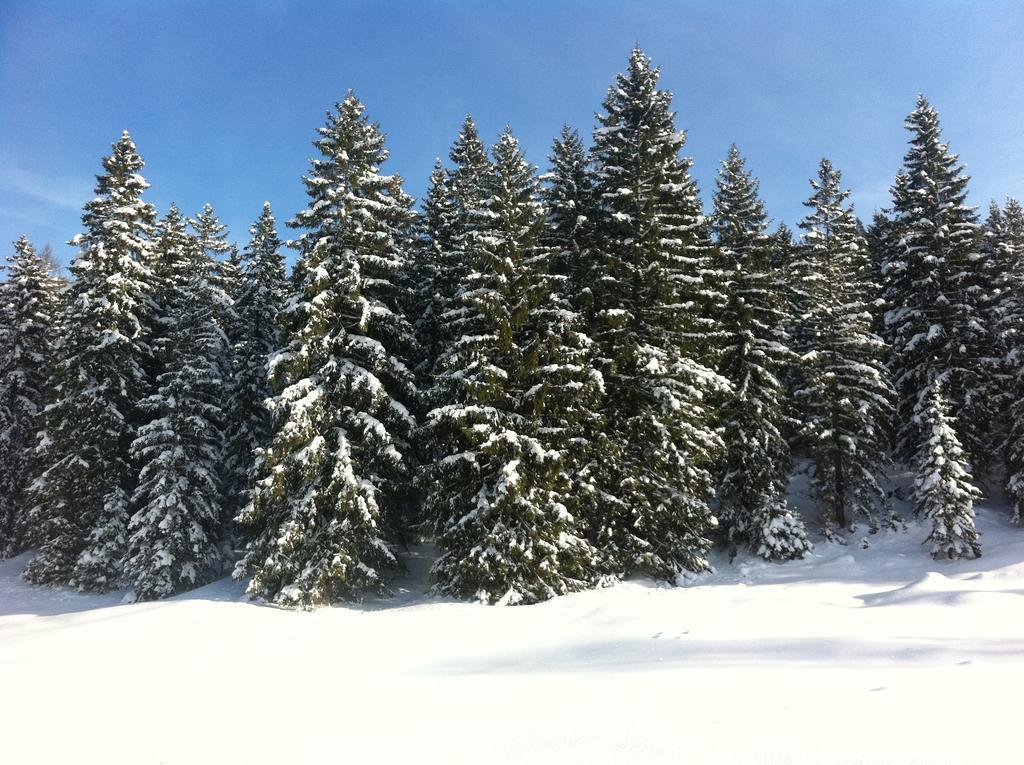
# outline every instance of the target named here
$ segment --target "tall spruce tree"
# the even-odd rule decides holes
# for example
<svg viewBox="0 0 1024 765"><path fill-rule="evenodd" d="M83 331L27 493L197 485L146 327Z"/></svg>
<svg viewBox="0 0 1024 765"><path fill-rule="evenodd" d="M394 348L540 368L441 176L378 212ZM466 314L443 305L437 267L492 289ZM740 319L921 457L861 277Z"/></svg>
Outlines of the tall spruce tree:
<svg viewBox="0 0 1024 765"><path fill-rule="evenodd" d="M594 574L596 553L580 535L576 519L565 505L569 490L565 434L555 422L560 418L574 419L561 392L579 380L578 393L587 396L586 370L577 368L561 351L562 339L552 334L556 305L546 274L549 253L543 245L544 217L536 175L507 129L494 148L493 194L468 215L472 230L470 271L459 294L462 336L448 348L439 363L446 403L429 412L428 422L441 454L424 474L426 512L435 519L443 554L433 569L438 591L491 603L531 603L584 587Z"/></svg>
<svg viewBox="0 0 1024 765"><path fill-rule="evenodd" d="M1019 231L1015 237L1014 228L1019 228L1020 207L1013 199L1007 201L1007 215L996 202L991 203L979 248L982 264L992 272L992 290L984 296L983 309L992 336L982 382L983 388L981 392L992 412L1009 412L1017 399L1016 370L1012 358L1024 325L1024 304L1021 297L1022 279L1019 250ZM1009 438L1013 425L1011 418L999 416L993 418L988 430L988 437L995 453L1009 444ZM1013 221L1015 212L1018 219L1016 227Z"/></svg>
<svg viewBox="0 0 1024 765"><path fill-rule="evenodd" d="M885 319L887 339L892 348L893 379L897 395L897 455L909 459L919 446L921 422L917 416L931 381L938 378L957 423L959 437L973 460L983 460L990 447L985 436L992 417L983 393L991 338L982 306L992 288L979 249L980 232L974 209L966 204L968 176L942 139L937 111L921 96L905 125L912 135L902 171L893 184L893 220L883 269L888 309Z"/></svg>
<svg viewBox="0 0 1024 765"><path fill-rule="evenodd" d="M237 247L229 239L230 233L227 226L222 223L210 203L206 203L200 211L189 222L201 252L211 265L211 283L216 289L214 296L218 303L216 319L232 348L241 334L240 318L234 304L239 292L241 283L242 259ZM231 358L226 356L221 362L225 383L224 397L227 403L234 398L233 393Z"/></svg>
<svg viewBox="0 0 1024 765"><path fill-rule="evenodd" d="M434 336L433 356L436 364L444 353L461 335L460 325L470 318L465 315L466 309L459 296L460 290L471 269L472 251L472 233L476 223L470 219L492 192L492 167L484 144L471 117L467 116L449 154L453 167L443 182L439 174L432 177L432 188L426 212L427 235L434 253L435 263L434 269L433 314L437 331ZM432 387L428 397L432 406L444 393Z"/></svg>
<svg viewBox="0 0 1024 765"><path fill-rule="evenodd" d="M193 240L187 231L188 221L173 202L167 212L160 220L155 229L149 263L153 276L154 289L151 301L153 309L148 314L149 324L146 328L146 339L151 348L151 379L155 390L155 378L162 373L168 362L163 356L173 320L171 309L176 303L189 259L187 251Z"/></svg>
<svg viewBox="0 0 1024 765"><path fill-rule="evenodd" d="M600 265L594 285L594 337L599 349L597 364L604 377L607 391L603 408L610 442L601 477L602 517L595 520L595 543L607 553L612 570L640 572L670 580L683 571L704 571L715 521L707 503L712 489L709 468L721 443L706 408L707 393L725 383L698 360L706 350L706 329L698 318L707 264L706 231L697 187L689 172L692 162L679 156L686 135L676 129L670 92L658 89L659 72L641 50L632 51L627 72L618 76L609 91L594 134L595 192L598 201L595 220L600 240Z"/></svg>
<svg viewBox="0 0 1024 765"><path fill-rule="evenodd" d="M885 361L885 343L872 331L872 297L878 290L866 240L860 231L840 175L827 159L821 160L817 179L811 181L813 195L803 204L810 209L800 227L805 231L801 253L802 292L807 302L802 345L805 384L796 394L804 426L805 440L812 465L812 492L826 507L825 535L834 539L838 531L852 527L859 518L873 531L893 524L892 511L880 482L888 462L887 422L891 419L893 394Z"/></svg>
<svg viewBox="0 0 1024 765"><path fill-rule="evenodd" d="M24 550L29 487L34 468L32 456L39 416L44 405L49 383L48 359L55 336L55 324L58 305L58 286L47 262L39 255L26 237L22 236L14 244L14 254L9 256L6 277L0 285L0 558L14 556Z"/></svg>
<svg viewBox="0 0 1024 765"><path fill-rule="evenodd" d="M238 410L246 406L240 391L236 390L233 350L240 341L243 329L235 304L241 285L242 259L237 246L229 240L230 234L228 227L222 223L210 203L205 203L195 217L189 220L200 256L206 260L210 278L208 295L213 302L215 322L225 337L224 353L216 361L220 381L220 406L225 423L221 430L223 437L245 415ZM238 471L233 461L233 452L223 449L223 456L227 463L219 475L223 481L219 538L224 556L233 556L236 540L236 527L234 518L242 504L236 479Z"/></svg>
<svg viewBox="0 0 1024 765"><path fill-rule="evenodd" d="M311 204L291 224L305 229L298 241L301 253L293 279L293 292L279 315L287 341L269 364L271 384L277 393L269 405L276 424L270 447L260 453L253 495L238 519L253 535L235 572L238 577L251 576L248 592L284 604L309 606L388 592L388 575L398 565L388 537L389 518L408 483L407 437L414 424L403 398L411 394L411 374L399 357L408 332L391 276L403 266L402 250L410 217L410 201L401 188L401 178L380 174L380 166L388 157L380 127L366 118L363 105L351 93L329 113L314 145L320 153L304 181Z"/></svg>
<svg viewBox="0 0 1024 765"><path fill-rule="evenodd" d="M872 314L872 331L881 338L887 337L885 321L888 305L885 298L887 291L885 287L886 279L884 268L888 257L888 253L895 245L891 238L893 231L892 221L882 212L876 211L870 224L863 233L867 243L870 279L877 287L870 296L869 306ZM891 368L891 347L886 343L886 362Z"/></svg>
<svg viewBox="0 0 1024 765"><path fill-rule="evenodd" d="M560 291L570 299L574 309L589 314L593 304L593 287L598 277L599 262L595 255L596 198L587 155L582 141L577 131L565 125L558 138L554 140L550 159L551 169L541 177L545 184L543 195L547 216L545 242L552 251L551 273L558 277L562 285Z"/></svg>
<svg viewBox="0 0 1024 765"><path fill-rule="evenodd" d="M975 558L981 555L981 546L978 532L975 527L973 504L981 496L965 467L965 456L955 432L942 391L941 385L937 380L929 385L923 398L918 416L923 436L916 456L914 494L914 513L932 521L932 529L925 542L930 543L933 557L953 559Z"/></svg>
<svg viewBox="0 0 1024 765"><path fill-rule="evenodd" d="M545 205L546 221L543 243L550 254L537 271L548 297L537 309L532 323L539 352L535 373L540 375L539 384L531 388L549 441L564 453L564 467L571 485L566 503L590 537L601 506L600 464L610 449L601 407L605 382L594 361L600 350L592 337L594 298L593 290L600 268L596 247L596 198L587 155L578 132L566 125L553 143L549 171L540 178L545 182L541 194Z"/></svg>
<svg viewBox="0 0 1024 765"><path fill-rule="evenodd" d="M786 560L802 557L810 548L802 521L787 504L785 493L791 464L790 450L781 430L785 419L785 390L780 378L792 359L786 327L789 317L785 295L779 288L779 272L772 268L777 244L767 232L768 218L758 194L758 183L748 172L739 150L733 145L718 174L713 225L726 300L721 320L725 339L718 372L732 384L731 394L726 397L723 414L725 453L718 493L719 513L731 548L740 545L769 560Z"/></svg>
<svg viewBox="0 0 1024 765"><path fill-rule="evenodd" d="M990 218L988 235L1000 275L995 319L1000 345L1005 354L999 380L1002 385L995 406L998 411L1008 411L1003 454L1006 468L1006 490L1012 506L1014 522L1020 523L1024 517L1024 208L1014 199L1008 199L1000 215Z"/></svg>
<svg viewBox="0 0 1024 765"><path fill-rule="evenodd" d="M448 278L442 279L441 274L454 247L455 207L450 188L449 174L438 158L429 179L428 188L423 204L423 213L419 221L419 235L414 274L418 282L414 292L414 325L421 355L416 364L417 376L422 389L427 390L432 382L431 376L436 360L441 352L441 338L445 332L440 316L451 307L454 285Z"/></svg>
<svg viewBox="0 0 1024 765"><path fill-rule="evenodd" d="M808 298L803 289L802 260L791 229L781 222L771 237L771 254L769 258L769 272L773 290L779 297L778 308L784 315L783 327L788 339L788 347L793 351L784 367L780 370L779 378L783 385L783 400L784 416L779 427L791 450L795 452L803 450L799 404L794 393L802 386L804 372L798 349L806 345L804 319L808 311Z"/></svg>
<svg viewBox="0 0 1024 765"><path fill-rule="evenodd" d="M85 205L82 221L86 230L71 241L81 249L69 268L74 278L67 291L60 321L60 334L53 347L52 398L44 410L41 435L36 452L42 470L31 487L29 540L38 553L25 570L27 580L42 584L71 584L82 589L106 590L118 586L127 540L127 525L131 514L130 501L138 477L128 454L139 423L138 403L148 392L147 369L152 354L142 335L149 321L153 279L149 264L155 209L140 198L148 185L140 173L144 164L126 130L103 162L105 173L97 176L96 197Z"/></svg>
<svg viewBox="0 0 1024 765"><path fill-rule="evenodd" d="M223 462L222 361L227 340L217 321L220 291L213 283L213 265L195 238L188 239L175 274L165 286L167 331L160 355L164 369L157 378L157 390L139 406L149 416L132 445L132 455L142 468L133 500L136 511L128 525L128 547L124 570L125 582L142 601L167 597L206 583L220 573L220 556L217 545L221 532L221 469Z"/></svg>
<svg viewBox="0 0 1024 765"><path fill-rule="evenodd" d="M265 403L272 393L268 381L268 360L282 345L283 340L277 319L286 299L286 270L275 220L269 203L265 203L260 216L250 229L251 240L246 249L233 310L238 318L238 329L230 350L233 377L232 398L225 410L224 504L232 518L247 502L258 450L269 445L273 420Z"/></svg>

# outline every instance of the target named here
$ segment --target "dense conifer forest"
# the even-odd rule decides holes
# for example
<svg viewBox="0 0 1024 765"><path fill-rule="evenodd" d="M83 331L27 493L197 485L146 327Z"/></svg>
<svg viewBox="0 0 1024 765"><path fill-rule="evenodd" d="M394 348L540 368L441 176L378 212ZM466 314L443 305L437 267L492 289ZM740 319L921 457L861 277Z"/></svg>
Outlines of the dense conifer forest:
<svg viewBox="0 0 1024 765"><path fill-rule="evenodd" d="M912 507L933 528L923 555L956 559L982 555L972 508L984 491L1005 491L1015 521L1024 513L1024 210L1014 198L993 202L984 219L967 201L969 178L942 134L936 109L921 95L906 120L908 145L884 211L853 211L840 171L827 158L807 169L806 214L797 231L774 226L739 146L721 160L710 210L703 205L671 99L650 59L637 48L607 91L589 142L568 125L555 139L541 174L508 128L489 146L467 116L419 206L387 168L386 135L351 91L328 112L303 181L309 205L281 225L268 204L256 211L248 242L237 247L209 204L192 216L174 206L162 213L147 202L143 159L127 131L114 143L83 212L69 280L57 278L48 259L24 237L15 242L0 288L0 557L35 551L23 575L31 582L100 592L125 587L142 601L172 596L233 573L253 597L302 608L388 595L409 543L432 539L442 551L431 572L435 592L487 603L530 604L638 574L670 582L707 570L714 545L780 562L803 557L819 539L863 545L902 528L886 487L897 472L913 475ZM824 523L805 518L786 499L793 472L806 471ZM298 252L289 275L284 252Z"/></svg>

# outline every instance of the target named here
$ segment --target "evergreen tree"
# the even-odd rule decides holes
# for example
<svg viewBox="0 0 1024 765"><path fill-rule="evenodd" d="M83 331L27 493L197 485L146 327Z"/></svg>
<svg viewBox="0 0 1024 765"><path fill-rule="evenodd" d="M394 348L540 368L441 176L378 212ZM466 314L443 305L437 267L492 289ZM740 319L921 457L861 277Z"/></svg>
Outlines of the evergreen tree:
<svg viewBox="0 0 1024 765"><path fill-rule="evenodd" d="M229 233L227 226L221 223L211 204L207 202L197 216L189 221L201 249L210 260L217 261L232 252L232 244L228 241Z"/></svg>
<svg viewBox="0 0 1024 765"><path fill-rule="evenodd" d="M58 305L58 286L45 259L38 254L26 237L22 236L14 244L14 254L8 258L7 278L0 286L0 559L16 555L24 548L28 489L33 469L32 452L40 413L44 404L48 383L48 360L55 334L54 324Z"/></svg>
<svg viewBox="0 0 1024 765"><path fill-rule="evenodd" d="M593 287L599 277L599 262L594 253L596 216L596 199L587 156L581 139L577 131L565 125L554 143L550 158L551 168L542 178L546 183L543 194L547 215L545 243L552 249L551 273L559 278L563 286L560 291L570 299L573 307L587 316L593 305Z"/></svg>
<svg viewBox="0 0 1024 765"><path fill-rule="evenodd" d="M298 240L301 254L293 279L294 292L280 314L287 343L269 362L271 384L277 393L269 405L276 424L270 447L260 454L254 491L239 520L252 534L235 576L252 576L248 592L289 605L315 605L388 592L387 574L398 565L388 540L388 528L408 483L407 437L414 424L403 398L413 395L412 376L399 355L411 334L391 277L403 267L411 200L402 191L400 177L380 175L380 166L388 157L380 127L366 119L363 105L350 93L328 116L315 144L322 157L312 160L312 173L304 179L311 204L291 224L306 230Z"/></svg>
<svg viewBox="0 0 1024 765"><path fill-rule="evenodd" d="M424 391L421 401L424 415L436 407L451 403L453 393L448 390L442 358L463 334L463 326L472 320L460 298L460 293L470 271L473 257L471 211L478 211L490 193L493 176L490 160L471 117L467 116L449 155L454 169L447 171L437 163L432 174L423 216L423 241L430 277L429 294L419 327L419 333L427 358L422 367L421 377ZM416 436L422 463L427 464L449 447L439 442L440 432L425 419ZM437 519L426 518L429 524Z"/></svg>
<svg viewBox="0 0 1024 765"><path fill-rule="evenodd" d="M595 222L601 241L599 278L591 287L594 294L594 337L599 349L597 364L605 379L607 393L603 407L610 442L600 478L603 516L595 520L595 544L607 553L610 567L618 571L637 571L668 580L685 570L706 570L710 536L716 522L708 506L711 480L708 470L721 442L709 423L706 395L724 382L697 359L707 351L707 328L697 319L706 286L701 278L707 266L706 229L697 187L689 172L692 162L679 156L686 135L676 130L670 92L656 88L660 73L640 50L632 51L627 74L619 75L608 93L594 136L595 184L598 205Z"/></svg>
<svg viewBox="0 0 1024 765"><path fill-rule="evenodd" d="M925 542L931 543L932 557L950 559L975 558L981 555L981 545L974 521L973 503L980 498L980 493L974 486L964 464L965 456L958 439L942 393L941 384L936 380L926 390L919 416L922 437L916 461L914 509L916 514L932 520L932 530Z"/></svg>
<svg viewBox="0 0 1024 765"><path fill-rule="evenodd" d="M993 290L984 296L983 311L992 336L982 381L983 389L980 393L986 400L991 411L1001 413L1010 411L1018 396L1016 381L1017 364L1014 360L1024 326L1024 304L1021 299L1021 290L1024 280L1020 260L1021 246L1021 211L1018 203L1010 198L1005 214L998 204L992 201L979 247L981 263L991 269ZM1008 445L1012 422L1009 418L998 416L993 418L988 431L988 440L995 448Z"/></svg>
<svg viewBox="0 0 1024 765"><path fill-rule="evenodd" d="M885 318L887 339L891 346L894 384L897 394L897 454L907 459L916 452L921 424L916 416L932 379L939 378L959 429L959 436L971 458L980 459L987 448L985 434L992 417L982 394L990 340L982 305L992 286L986 283L988 270L979 260L979 230L974 209L966 205L968 177L956 157L942 141L937 111L921 96L905 125L912 135L903 170L893 185L893 220L883 270L887 289L884 297L889 307Z"/></svg>
<svg viewBox="0 0 1024 765"><path fill-rule="evenodd" d="M805 437L812 463L812 492L826 506L826 537L834 538L837 530L851 527L857 518L864 520L872 531L895 522L880 480L887 464L887 430L893 393L885 363L884 343L872 330L871 296L879 291L866 243L848 201L849 192L841 188L841 175L826 158L821 161L817 180L810 181L814 192L804 205L810 210L800 227L805 231L801 256L802 292L806 297L805 343L801 345L806 383L796 394L803 418Z"/></svg>
<svg viewBox="0 0 1024 765"><path fill-rule="evenodd" d="M546 224L542 242L550 254L535 271L549 297L536 309L532 322L535 342L540 350L534 374L540 375L538 384L530 389L537 403L547 441L564 453L564 467L571 485L565 502L590 537L601 506L600 465L610 448L601 407L604 390L604 379L594 363L599 349L589 333L593 327L594 287L600 274L596 246L596 199L586 151L577 132L566 125L553 143L550 171L541 177L546 184L540 193L545 204Z"/></svg>
<svg viewBox="0 0 1024 765"><path fill-rule="evenodd" d="M771 236L769 262L769 272L773 290L779 298L777 306L784 316L782 327L788 338L788 347L793 351L779 373L779 379L783 386L783 405L784 415L778 427L793 452L802 450L801 416L795 394L803 384L804 372L799 350L807 345L806 338L805 318L809 309L808 298L803 289L802 259L790 228L785 223L781 223Z"/></svg>
<svg viewBox="0 0 1024 765"><path fill-rule="evenodd" d="M1024 208L1014 199L1009 199L999 215L990 217L988 231L994 258L999 270L998 299L995 315L996 330L1005 356L999 380L1001 387L993 407L998 411L1009 412L1005 426L1004 458L1006 463L1006 489L1012 505L1014 522L1020 523L1024 514Z"/></svg>
<svg viewBox="0 0 1024 765"><path fill-rule="evenodd" d="M460 290L471 269L473 223L471 216L491 193L492 171L491 164L472 118L468 115L450 152L453 167L444 183L439 176L432 177L432 191L426 213L427 233L435 256L434 279L434 308L437 330L433 354L436 362L461 335L461 325L470 318L464 315L465 308L459 296ZM428 396L432 405L440 400L441 390L432 390Z"/></svg>
<svg viewBox="0 0 1024 765"><path fill-rule="evenodd" d="M187 243L179 276L170 283L170 298L165 306L170 321L162 354L165 370L157 377L158 390L140 404L150 417L131 446L133 457L142 467L133 500L136 511L128 527L129 536L124 578L139 599L147 600L167 597L206 583L220 572L220 558L216 545L221 531L220 472L222 461L222 368L226 339L217 322L218 288L212 284L212 265L195 238Z"/></svg>
<svg viewBox="0 0 1024 765"><path fill-rule="evenodd" d="M211 265L211 284L215 289L212 295L217 304L216 321L228 339L229 347L234 347L242 331L240 320L235 304L241 286L242 266L241 257L237 247L229 241L229 232L227 226L221 223L211 204L206 203L196 217L189 220L201 253ZM230 356L226 354L220 363L225 384L224 397L226 407L234 400L233 373Z"/></svg>
<svg viewBox="0 0 1024 765"><path fill-rule="evenodd" d="M282 346L283 339L278 324L278 317L286 298L286 269L274 217L269 203L265 203L261 214L250 230L252 238L247 248L234 307L238 320L238 332L232 343L230 352L233 375L232 398L225 411L226 445L224 471L224 501L231 518L246 504L258 450L269 445L272 425L270 413L265 403L272 393L268 383L268 358Z"/></svg>
<svg viewBox="0 0 1024 765"><path fill-rule="evenodd" d="M719 511L731 548L743 544L752 552L772 561L801 558L810 548L802 522L787 504L785 495L791 462L789 448L781 430L785 417L785 392L780 377L792 359L785 328L789 318L784 294L779 289L779 275L771 266L777 244L767 232L768 217L758 194L758 183L745 169L745 161L734 145L718 174L713 225L727 298L721 318L726 339L718 372L733 384L723 409L725 454L718 494Z"/></svg>
<svg viewBox="0 0 1024 765"><path fill-rule="evenodd" d="M494 149L493 195L470 213L472 268L459 294L462 335L440 359L441 379L448 403L429 412L428 423L441 450L440 458L427 469L424 482L427 513L436 519L443 554L433 569L438 591L492 603L531 603L584 587L594 573L596 553L579 534L576 519L565 505L569 492L565 430L555 422L561 418L575 419L564 394L577 380L576 393L586 397L591 391L583 371L561 352L562 339L551 335L558 309L545 276L549 254L543 244L544 214L534 170L526 161L514 136L506 129Z"/></svg>
<svg viewBox="0 0 1024 765"><path fill-rule="evenodd" d="M85 205L83 216L84 232L71 241L81 249L70 267L74 279L68 289L60 323L60 335L52 348L52 399L43 412L43 426L36 452L42 471L32 485L29 541L38 553L25 570L27 580L42 584L72 584L80 588L102 590L117 587L126 546L131 497L137 474L130 461L129 449L138 425L137 403L148 393L146 370L152 356L143 340L153 288L153 274L148 267L155 210L140 198L148 185L139 172L144 165L126 131L103 162L106 173L97 176L96 197Z"/></svg>
<svg viewBox="0 0 1024 765"><path fill-rule="evenodd" d="M188 221L173 202L168 211L155 227L149 262L152 277L153 289L144 334L151 351L147 370L149 391L155 392L159 386L157 379L172 364L173 344L170 336L175 322L174 310L181 304L180 295L186 280L189 261L189 249L196 246L196 241L187 231Z"/></svg>
<svg viewBox="0 0 1024 765"><path fill-rule="evenodd" d="M221 223L211 204L206 203L190 222L201 256L208 261L210 276L210 297L214 302L214 319L226 339L225 352L216 362L221 380L220 405L226 423L222 432L234 432L244 418L248 404L243 392L236 388L233 351L241 341L245 330L235 304L241 288L242 272L242 259L237 247L229 241L230 234L227 226ZM225 556L232 555L236 534L234 518L244 501L239 493L245 489L239 482L239 472L245 470L237 464L235 451L226 448L223 455L228 462L221 474L224 483L221 490L223 496L220 538Z"/></svg>
<svg viewBox="0 0 1024 765"><path fill-rule="evenodd" d="M189 260L187 250L194 240L187 232L187 221L173 202L168 211L156 226L149 264L152 272L155 288L152 302L155 309L151 313L152 325L149 329L150 343L153 347L155 356L159 356L155 349L166 343L160 337L167 335L168 327L172 320L168 315L168 306L176 300L178 292L182 287Z"/></svg>
<svg viewBox="0 0 1024 765"><path fill-rule="evenodd" d="M894 227L889 218L883 212L876 212L864 233L867 246L869 266L869 282L875 284L876 288L869 296L869 305L872 315L872 332L881 338L886 338L885 316L889 309L885 298L886 290L884 286L886 282L884 268L888 252L896 245L891 238ZM890 349L886 343L886 363L891 366Z"/></svg>
<svg viewBox="0 0 1024 765"><path fill-rule="evenodd" d="M441 350L441 338L445 334L440 316L451 307L454 284L447 279L441 280L441 274L454 247L455 208L449 185L449 173L437 159L431 174L419 224L419 237L414 271L417 281L414 297L414 326L421 354L417 364L418 379L425 390L431 383L431 374Z"/></svg>

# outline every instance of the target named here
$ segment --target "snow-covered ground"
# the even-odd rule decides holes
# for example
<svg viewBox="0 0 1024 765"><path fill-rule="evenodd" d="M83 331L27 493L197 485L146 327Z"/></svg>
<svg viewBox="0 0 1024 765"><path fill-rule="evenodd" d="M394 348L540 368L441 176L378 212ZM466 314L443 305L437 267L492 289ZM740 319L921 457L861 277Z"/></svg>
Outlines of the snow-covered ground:
<svg viewBox="0 0 1024 765"><path fill-rule="evenodd" d="M430 550L413 550L409 576L394 601L297 613L245 602L240 585L225 580L167 602L121 605L122 593L96 597L31 587L18 578L28 556L0 563L0 763L190 764L217 763L588 763L967 763L983 765L1024 762L1019 736L1024 684L1024 530L1010 526L1004 509L979 509L985 555L975 562L932 563L921 544L926 528L872 537L870 548L820 544L807 560L783 565L718 559L718 571L693 586L668 588L637 581L529 607L487 607L426 598L421 594Z"/></svg>

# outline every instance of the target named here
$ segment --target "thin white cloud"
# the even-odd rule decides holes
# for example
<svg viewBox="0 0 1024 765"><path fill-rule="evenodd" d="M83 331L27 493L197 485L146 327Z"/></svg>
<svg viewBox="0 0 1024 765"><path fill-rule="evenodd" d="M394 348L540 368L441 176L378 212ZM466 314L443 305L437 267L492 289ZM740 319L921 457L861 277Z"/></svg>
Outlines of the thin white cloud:
<svg viewBox="0 0 1024 765"><path fill-rule="evenodd" d="M41 202L50 206L77 210L93 196L89 180L79 178L73 179L47 176L13 167L0 168L0 188L9 193L29 198L36 202Z"/></svg>

